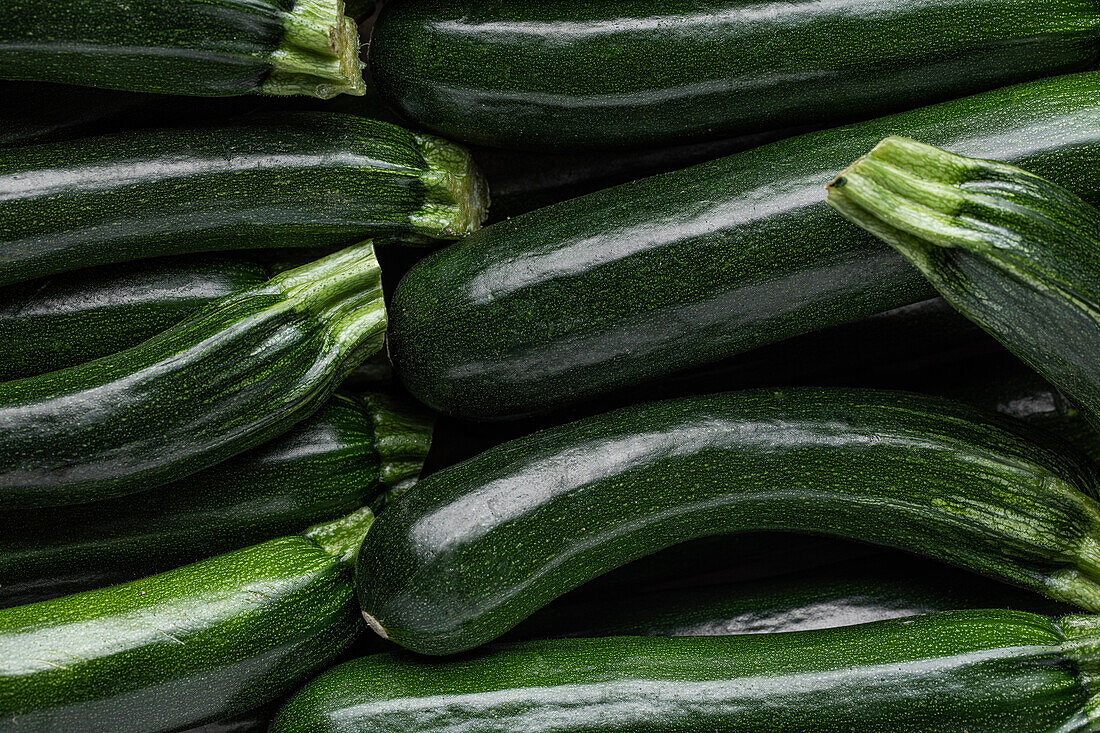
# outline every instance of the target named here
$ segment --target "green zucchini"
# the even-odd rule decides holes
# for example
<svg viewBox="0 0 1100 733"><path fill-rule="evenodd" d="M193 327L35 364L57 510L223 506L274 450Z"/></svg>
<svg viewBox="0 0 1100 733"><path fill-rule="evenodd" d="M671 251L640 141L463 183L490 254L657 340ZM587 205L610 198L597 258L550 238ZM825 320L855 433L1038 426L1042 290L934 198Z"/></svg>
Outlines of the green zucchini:
<svg viewBox="0 0 1100 733"><path fill-rule="evenodd" d="M313 416L278 438L210 468L149 492L75 506L43 508L31 514L18 509L0 514L0 602L0 606L24 603L132 580L327 521L365 505L379 506L390 492L400 490L416 480L431 442L431 424L417 407L383 395L365 394L362 399L338 392Z"/></svg>
<svg viewBox="0 0 1100 733"><path fill-rule="evenodd" d="M253 117L233 125L133 132L72 141L0 150L0 285L86 267L172 254L241 248L348 245L373 235L400 236L424 241L461 236L481 223L487 203L480 174L463 148L385 123L341 115L305 112Z"/></svg>
<svg viewBox="0 0 1100 733"><path fill-rule="evenodd" d="M1069 616L1056 620L1006 609L952 612L831 629L780 634L706 637L574 639L507 644L466 657L429 663L401 654L372 655L332 668L308 684L277 713L271 733L440 733L457 730L497 733L524 731L647 733L662 731L742 733L838 733L850 731L890 731L894 733L1071 733L1097 730L1100 720L1096 708L1097 618Z"/></svg>
<svg viewBox="0 0 1100 733"><path fill-rule="evenodd" d="M230 295L170 329L134 347L88 363L37 376L0 383L0 509L80 503L128 494L183 478L281 434L319 408L351 368L380 348L387 320L373 247L367 242L278 275L262 285Z"/></svg>
<svg viewBox="0 0 1100 733"><path fill-rule="evenodd" d="M974 154L995 153L1051 176L1091 201L1100 202L1095 170L1100 169L1100 72L1034 82L862 124L800 136L714 161L588 195L494 224L421 261L408 273L394 295L389 350L400 377L415 397L439 411L483 420L543 412L802 334L929 298L935 292L899 255L853 226L839 222L820 191L837 172L888 134L899 132Z"/></svg>
<svg viewBox="0 0 1100 733"><path fill-rule="evenodd" d="M370 46L372 80L386 101L409 119L448 138L496 147L558 151L673 143L776 129L813 121L831 123L861 119L1053 75L1094 69L1100 49L1100 20L1094 0L957 0L951 3L873 0L839 3L791 0L764 8L738 0L639 0L579 4L572 0L517 3L510 0L407 0L386 7L373 28Z"/></svg>
<svg viewBox="0 0 1100 733"><path fill-rule="evenodd" d="M1006 608L1055 616L1073 612L1073 608L1016 588L935 563L899 553L885 553L753 583L740 582L672 590L649 590L601 594L569 593L521 623L503 638L511 640L613 636L699 636L772 633L839 627L943 611L965 609Z"/></svg>
<svg viewBox="0 0 1100 733"><path fill-rule="evenodd" d="M1100 608L1100 477L1091 461L1067 445L1016 421L947 400L913 394L871 391L806 389L733 393L637 405L515 440L428 477L384 512L360 551L357 574L364 617L378 633L418 653L445 654L468 650L500 636L546 603L602 573L663 548L701 536L752 530L783 530L835 535L921 554L1091 610Z"/></svg>
<svg viewBox="0 0 1100 733"><path fill-rule="evenodd" d="M255 93L274 95L307 95L326 99L342 93L362 94L365 87L361 71L358 31L353 19L345 17L343 0L219 0L215 7L202 0L129 0L125 3L105 3L92 0L70 0L56 12L45 12L33 0L6 0L0 7L0 78L60 83L141 92L201 96L228 96Z"/></svg>
<svg viewBox="0 0 1100 733"><path fill-rule="evenodd" d="M47 601L0 610L0 718L11 730L172 731L240 714L281 697L336 659L360 630L351 571L354 553L374 517L366 508L330 523L314 526L301 535L285 536L137 581Z"/></svg>
<svg viewBox="0 0 1100 733"><path fill-rule="evenodd" d="M996 337L1002 344L1073 399L1096 427L1100 427L1100 376L1097 320L1100 316L1100 211L1062 187L1010 165L961 157L912 140L890 137L842 174L829 187L828 202L845 217L883 239L915 265L955 308Z"/></svg>
<svg viewBox="0 0 1100 733"><path fill-rule="evenodd" d="M0 379L12 379L61 369L130 348L180 322L203 307L243 289L257 286L269 279L265 268L247 259L205 255L159 259L81 270L0 288Z"/></svg>

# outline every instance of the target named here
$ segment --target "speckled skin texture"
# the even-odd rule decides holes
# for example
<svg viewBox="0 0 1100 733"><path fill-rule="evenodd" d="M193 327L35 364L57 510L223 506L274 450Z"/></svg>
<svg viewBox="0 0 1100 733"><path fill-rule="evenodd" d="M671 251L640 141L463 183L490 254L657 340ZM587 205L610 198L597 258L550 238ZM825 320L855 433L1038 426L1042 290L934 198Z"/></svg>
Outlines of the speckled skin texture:
<svg viewBox="0 0 1100 733"><path fill-rule="evenodd" d="M346 115L304 112L252 117L237 125L135 132L0 151L0 284L101 264L197 251L352 244L374 235L452 236L424 222L425 212L437 206L439 172L425 158L425 139L396 126Z"/></svg>
<svg viewBox="0 0 1100 733"><path fill-rule="evenodd" d="M1087 73L1022 85L862 124L804 135L686 169L587 195L489 226L417 264L403 280L393 299L390 348L399 375L415 396L440 411L480 420L543 412L808 332L928 298L934 291L897 253L834 214L825 203L824 186L843 168L889 134L900 133L967 154L1013 160L1100 203L1100 73Z"/></svg>
<svg viewBox="0 0 1100 733"><path fill-rule="evenodd" d="M602 573L666 547L701 536L752 530L792 530L841 536L921 554L1059 598L1100 608L1096 581L1100 575L1091 545L1100 539L1100 507L1095 500L1098 477L1085 457L1024 425L951 401L903 393L809 389L734 393L638 405L515 440L432 475L382 513L361 549L356 576L363 610L398 644L420 653L447 654L468 650L498 637L552 599Z"/></svg>
<svg viewBox="0 0 1100 733"><path fill-rule="evenodd" d="M342 516L369 502L379 491L379 463L372 420L357 398L337 393L316 414L283 435L248 452L186 478L137 495L68 507L42 508L30 513L23 511L0 512L0 525L6 528L0 539L0 606L14 605L127 581L286 534L297 532L312 524Z"/></svg>
<svg viewBox="0 0 1100 733"><path fill-rule="evenodd" d="M6 380L48 372L105 356L134 346L177 323L203 307L240 290L262 284L269 276L265 268L249 259L212 255L174 257L76 271L0 288L0 379Z"/></svg>
<svg viewBox="0 0 1100 733"><path fill-rule="evenodd" d="M476 0L406 0L386 7L374 28L370 49L373 79L385 99L408 118L453 140L510 148L555 150L686 142L694 139L771 130L795 125L863 119L1046 76L1094 69L1100 54L1100 10L1094 0L796 0L764 4L733 0L619 0L615 2Z"/></svg>
<svg viewBox="0 0 1100 733"><path fill-rule="evenodd" d="M131 494L196 473L281 434L320 408L349 369L381 346L385 322L378 267L369 242L280 275L258 287L238 292L133 348L88 363L34 377L0 383L0 507L59 506Z"/></svg>
<svg viewBox="0 0 1100 733"><path fill-rule="evenodd" d="M0 9L0 77L44 81L151 92L217 96L254 92L271 71L268 59L284 37L283 16L296 5L294 0L115 0L71 1L59 6L49 6L30 0L8 0Z"/></svg>
<svg viewBox="0 0 1100 733"><path fill-rule="evenodd" d="M360 629L349 567L303 537L284 537L132 583L0 611L0 731L171 731L249 710L284 695L337 657Z"/></svg>
<svg viewBox="0 0 1100 733"><path fill-rule="evenodd" d="M1089 699L1084 677L1055 622L1043 617L1006 611L963 611L821 631L728 637L571 639L509 645L430 664L401 655L372 655L330 669L297 693L277 714L271 733L439 733L461 730L465 733L747 733L841 733L883 731L904 733L1068 733L1087 730L1084 711Z"/></svg>

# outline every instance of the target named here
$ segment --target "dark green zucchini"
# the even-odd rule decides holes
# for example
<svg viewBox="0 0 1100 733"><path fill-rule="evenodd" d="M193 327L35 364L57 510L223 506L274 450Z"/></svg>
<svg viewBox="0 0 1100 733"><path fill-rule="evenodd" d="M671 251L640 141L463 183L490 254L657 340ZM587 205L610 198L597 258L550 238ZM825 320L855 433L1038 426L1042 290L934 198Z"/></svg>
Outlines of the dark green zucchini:
<svg viewBox="0 0 1100 733"><path fill-rule="evenodd" d="M935 292L899 255L830 212L821 191L835 173L890 133L903 133L974 154L997 154L1049 175L1094 202L1100 198L1100 72L1030 83L862 124L800 136L683 170L598 192L494 224L423 260L409 272L394 295L389 350L399 374L414 396L439 411L481 419L543 412L802 334L929 298Z"/></svg>
<svg viewBox="0 0 1100 733"><path fill-rule="evenodd" d="M372 244L367 242L278 275L262 285L230 295L170 329L130 349L81 365L33 377L0 383L0 509L71 504L129 494L183 478L281 434L319 408L351 368L380 348L387 320Z"/></svg>
<svg viewBox="0 0 1100 733"><path fill-rule="evenodd" d="M1064 188L1011 165L962 157L913 140L889 137L830 184L828 202L851 221L880 237L907 258L955 308L996 337L1002 344L1077 402L1096 427L1100 428L1100 250L1100 211Z"/></svg>
<svg viewBox="0 0 1100 733"><path fill-rule="evenodd" d="M904 0L862 0L840 3L792 0L762 8L742 0L635 0L580 4L570 0L518 3L508 0L407 0L387 6L374 26L370 46L372 80L388 103L404 116L451 139L497 147L559 151L669 143L772 130L813 121L824 123L863 119L1052 75L1094 69L1100 52L1100 20L1094 0L957 0L951 3Z"/></svg>
<svg viewBox="0 0 1100 733"><path fill-rule="evenodd" d="M373 235L400 236L423 240L457 237L480 225L487 203L482 177L463 148L385 123L341 115L305 112L255 116L233 125L135 132L64 142L0 150L0 285L68 270L158 256L210 250L347 245Z"/></svg>
<svg viewBox="0 0 1100 733"><path fill-rule="evenodd" d="M47 601L0 610L0 721L13 730L173 731L243 713L279 698L334 661L360 630L351 570L354 553L374 517L366 508L330 523L314 526L301 535L285 536L137 581Z"/></svg>
<svg viewBox="0 0 1100 733"><path fill-rule="evenodd" d="M458 730L488 733L553 730L557 733L656 733L661 730L688 733L828 733L884 731L895 733L1085 733L1098 727L1095 679L1100 632L1096 616L1053 619L1004 609L950 612L841 628L780 634L708 637L571 639L504 645L469 656L429 663L403 654L370 655L333 668L306 685L276 714L271 733L440 733Z"/></svg>
<svg viewBox="0 0 1100 733"><path fill-rule="evenodd" d="M51 82L141 92L202 96L227 96L254 93L277 95L303 94L327 99L341 93L362 94L365 87L361 71L358 30L353 20L344 16L344 0L220 0L215 6L203 0L128 0L124 3L71 0L54 12L45 12L34 0L6 0L0 7L0 79Z"/></svg>
<svg viewBox="0 0 1100 733"><path fill-rule="evenodd" d="M699 636L786 632L838 627L949 610L1003 608L1055 616L1073 612L1072 607L1044 599L1040 596L940 564L898 553L883 553L874 556L795 573L761 582L726 583L713 586L654 591L650 589L604 594L570 593L531 616L504 637L509 640L609 636Z"/></svg>
<svg viewBox="0 0 1100 733"><path fill-rule="evenodd" d="M333 519L364 505L380 505L387 495L414 482L430 445L431 424L417 407L383 395L365 394L362 399L338 393L310 418L274 440L196 474L148 492L76 506L0 513L0 606L16 605L131 580L282 535L294 533L312 524Z"/></svg>
<svg viewBox="0 0 1100 733"><path fill-rule="evenodd" d="M1091 610L1100 608L1100 479L1092 462L1066 444L1016 421L944 399L894 392L807 389L734 393L637 405L512 441L427 478L383 513L361 550L357 572L364 617L378 633L420 654L446 654L467 650L498 637L551 600L606 571L666 547L701 536L752 530L785 530L835 535L921 554Z"/></svg>
<svg viewBox="0 0 1100 733"><path fill-rule="evenodd" d="M248 259L205 255L159 259L76 271L0 288L0 379L12 379L57 370L130 348L174 325L201 308L238 291L260 285L268 279L267 269Z"/></svg>

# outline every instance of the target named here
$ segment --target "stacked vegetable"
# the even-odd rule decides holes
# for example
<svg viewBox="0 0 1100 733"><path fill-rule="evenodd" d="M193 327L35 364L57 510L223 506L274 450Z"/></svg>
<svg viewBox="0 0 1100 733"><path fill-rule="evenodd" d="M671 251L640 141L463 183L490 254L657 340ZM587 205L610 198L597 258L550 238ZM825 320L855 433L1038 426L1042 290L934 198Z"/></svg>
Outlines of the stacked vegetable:
<svg viewBox="0 0 1100 733"><path fill-rule="evenodd" d="M607 3L399 0L348 4L341 0L142 0L72 3L48 13L24 0L0 2L0 280L0 731L384 732L903 731L1100 731L1100 283L1100 10L1093 0L858 0L843 5L800 0L762 8L736 0ZM369 40L372 81L363 77L359 36Z"/></svg>

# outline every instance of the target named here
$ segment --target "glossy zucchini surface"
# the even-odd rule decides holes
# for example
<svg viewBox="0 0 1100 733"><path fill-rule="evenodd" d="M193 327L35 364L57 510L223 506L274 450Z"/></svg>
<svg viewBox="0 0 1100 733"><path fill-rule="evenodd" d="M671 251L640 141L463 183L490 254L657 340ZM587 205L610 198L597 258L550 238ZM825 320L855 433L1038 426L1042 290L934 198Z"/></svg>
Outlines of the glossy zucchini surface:
<svg viewBox="0 0 1100 733"><path fill-rule="evenodd" d="M363 94L364 86L358 54L359 38L355 23L344 15L344 0L220 0L215 6L201 0L129 0L125 3L71 0L53 12L43 12L41 5L30 0L7 0L0 8L0 78L180 95L223 96L256 93L282 95L299 93L327 99L340 93Z"/></svg>
<svg viewBox="0 0 1100 733"><path fill-rule="evenodd" d="M1051 618L999 609L942 613L835 629L764 635L660 638L567 639L504 645L454 659L429 663L401 654L366 656L328 670L295 695L277 714L271 733L438 733L461 730L495 733L554 730L566 733L655 733L662 731L745 733L839 733L843 731L1053 733L1077 733L1096 729L1094 668L1097 662L1097 617Z"/></svg>
<svg viewBox="0 0 1100 733"><path fill-rule="evenodd" d="M232 124L123 133L71 141L0 150L0 285L96 265L209 250L348 245L370 236L409 237L422 241L460 237L481 223L487 203L481 177L465 150L437 138L416 134L387 123L330 113L286 113L254 116Z"/></svg>
<svg viewBox="0 0 1100 733"><path fill-rule="evenodd" d="M935 292L897 253L839 218L828 208L822 190L836 173L887 135L900 133L973 155L1003 157L1049 177L1093 202L1100 201L1094 173L1100 166L1100 73L1088 73L1029 83L865 123L800 136L689 168L584 196L494 224L423 260L407 274L394 296L389 350L401 379L415 396L439 411L477 419L496 419L548 411L802 334L929 298Z"/></svg>
<svg viewBox="0 0 1100 733"><path fill-rule="evenodd" d="M636 0L580 4L572 0L518 3L507 0L406 0L386 7L373 30L370 48L372 77L385 100L408 118L451 139L499 147L561 150L680 143L702 138L758 132L814 122L829 123L868 118L1038 78L1095 68L1100 50L1100 16L1092 0L853 0L841 3L795 0L764 6L737 0Z"/></svg>
<svg viewBox="0 0 1100 733"><path fill-rule="evenodd" d="M320 408L352 367L380 348L386 323L377 262L369 241L279 275L259 286L230 295L174 327L134 347L91 362L42 375L0 383L0 508L73 504L130 494L190 475L279 435Z"/></svg>
<svg viewBox="0 0 1100 733"><path fill-rule="evenodd" d="M897 392L803 389L732 393L637 405L511 441L425 479L382 514L361 550L357 572L364 617L378 633L418 653L447 654L468 650L500 636L549 601L604 572L671 545L702 536L752 530L784 530L836 535L924 555L1088 609L1100 608L1100 506L1094 465L1070 446L1018 422L944 399Z"/></svg>

